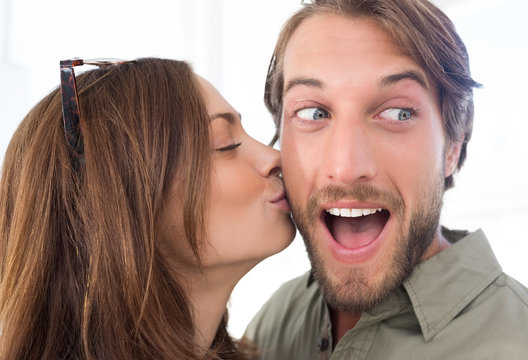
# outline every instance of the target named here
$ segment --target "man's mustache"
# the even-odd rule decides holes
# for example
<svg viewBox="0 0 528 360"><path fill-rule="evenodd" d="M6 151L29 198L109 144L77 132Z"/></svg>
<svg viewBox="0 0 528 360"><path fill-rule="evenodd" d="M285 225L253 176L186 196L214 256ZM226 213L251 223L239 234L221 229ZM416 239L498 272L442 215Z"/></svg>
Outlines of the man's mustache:
<svg viewBox="0 0 528 360"><path fill-rule="evenodd" d="M327 185L311 194L308 201L306 209L306 215L311 218L319 216L320 207L322 203L333 202L343 200L351 200L361 202L375 202L385 209L390 211L392 215L403 215L405 207L402 197L398 194L396 195L388 191L379 189L371 185L362 184L351 186Z"/></svg>

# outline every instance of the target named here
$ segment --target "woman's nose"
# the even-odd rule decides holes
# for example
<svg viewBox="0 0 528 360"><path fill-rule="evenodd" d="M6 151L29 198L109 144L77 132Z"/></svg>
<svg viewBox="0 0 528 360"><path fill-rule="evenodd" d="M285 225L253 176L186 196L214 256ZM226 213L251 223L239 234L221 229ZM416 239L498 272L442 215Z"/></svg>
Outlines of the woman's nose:
<svg viewBox="0 0 528 360"><path fill-rule="evenodd" d="M278 176L281 171L281 160L279 151L261 143L255 140L257 144L257 149L259 153L258 160L256 166L256 170L262 177Z"/></svg>

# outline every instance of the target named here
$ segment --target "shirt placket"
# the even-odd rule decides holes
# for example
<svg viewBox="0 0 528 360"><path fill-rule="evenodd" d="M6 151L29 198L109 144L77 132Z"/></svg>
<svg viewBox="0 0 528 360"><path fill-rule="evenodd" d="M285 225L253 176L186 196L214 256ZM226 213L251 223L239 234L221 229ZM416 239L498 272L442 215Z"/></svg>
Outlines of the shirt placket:
<svg viewBox="0 0 528 360"><path fill-rule="evenodd" d="M369 315L364 313L360 321L354 329L348 331L340 341L331 356L329 360L365 360L368 354L376 335L379 325L379 321L373 322L369 320Z"/></svg>
<svg viewBox="0 0 528 360"><path fill-rule="evenodd" d="M329 360L332 354L332 344L333 340L332 336L330 316L328 309L325 307L323 319L319 333L319 337L317 345L317 348L319 352L318 360Z"/></svg>

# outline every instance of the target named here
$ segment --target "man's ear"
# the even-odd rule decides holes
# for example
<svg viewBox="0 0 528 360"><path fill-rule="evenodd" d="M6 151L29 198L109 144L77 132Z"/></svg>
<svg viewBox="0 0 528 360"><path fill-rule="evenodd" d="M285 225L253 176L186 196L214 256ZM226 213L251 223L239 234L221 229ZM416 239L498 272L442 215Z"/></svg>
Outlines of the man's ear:
<svg viewBox="0 0 528 360"><path fill-rule="evenodd" d="M461 149L462 145L462 142L454 142L448 141L448 144L446 146L445 153L444 174L446 178L453 174L457 167L459 159Z"/></svg>

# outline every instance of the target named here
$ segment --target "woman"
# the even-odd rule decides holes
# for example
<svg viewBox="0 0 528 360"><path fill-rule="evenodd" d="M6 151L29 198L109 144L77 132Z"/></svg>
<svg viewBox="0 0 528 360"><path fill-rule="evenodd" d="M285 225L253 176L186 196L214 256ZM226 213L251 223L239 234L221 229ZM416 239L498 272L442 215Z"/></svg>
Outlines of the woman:
<svg viewBox="0 0 528 360"><path fill-rule="evenodd" d="M92 70L73 78L73 67L83 62L66 62L62 71L63 101L57 88L31 110L17 130L6 153L0 186L0 359L244 359L242 346L231 340L226 331L226 305L231 292L238 280L261 260L285 248L292 240L294 231L280 178L279 152L255 141L242 130L239 115L207 81L195 75L185 62L157 59L139 59Z"/></svg>

